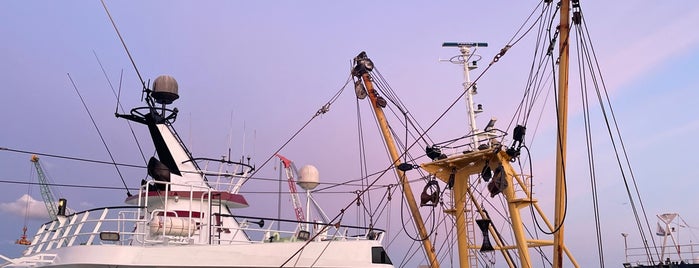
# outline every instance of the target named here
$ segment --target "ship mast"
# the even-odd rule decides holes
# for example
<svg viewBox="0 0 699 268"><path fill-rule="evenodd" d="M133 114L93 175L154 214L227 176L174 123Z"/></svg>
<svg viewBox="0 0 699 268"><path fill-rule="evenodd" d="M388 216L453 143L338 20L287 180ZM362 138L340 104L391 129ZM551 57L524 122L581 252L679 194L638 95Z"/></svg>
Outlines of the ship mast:
<svg viewBox="0 0 699 268"><path fill-rule="evenodd" d="M482 112L481 108L475 109L474 106L473 95L477 94L476 87L470 80L470 70L477 68L476 63L478 59L472 60L473 54L471 52L471 47L487 47L488 43L464 42L446 42L441 46L446 47L458 47L461 53L461 55L453 57L450 62L463 65L464 79L463 87L465 92L465 99L468 111L471 138L474 150L478 148L479 144L479 138L476 120L476 114Z"/></svg>
<svg viewBox="0 0 699 268"><path fill-rule="evenodd" d="M567 130L568 94L569 64L569 45L570 17L570 0L562 0L561 4L559 29L560 33L559 46L559 82L558 86L559 90L558 101L558 129L556 157L555 211L554 220L554 225L557 230L554 235L554 254L553 259L554 263L553 268L562 267L563 255L565 249L564 242L564 230L563 221L565 217L566 209L566 192L565 169Z"/></svg>
<svg viewBox="0 0 699 268"><path fill-rule="evenodd" d="M398 177L415 224L418 230L419 238L421 240L431 268L438 268L439 266L435 250L429 238L415 198L405 172L399 169L400 160L400 156L397 150L383 110L386 104L384 99L381 98L375 90L369 73L373 68L373 64L364 51L355 58L356 65L353 70L352 74L362 80L369 98L391 158L394 167Z"/></svg>
<svg viewBox="0 0 699 268"><path fill-rule="evenodd" d="M477 267L476 255L468 251L475 249L474 214L482 211L481 207L474 203L474 199L472 193L463 184L463 180L454 181L452 200L454 205L454 209L448 211L455 219L456 225L458 256L460 267ZM465 96L466 107L468 111L469 123L470 130L467 136L470 135L472 150L478 150L480 146L480 136L487 133L479 133L476 121L476 114L483 111L480 105L475 109L473 97L476 93L476 86L470 81L470 70L477 69L477 62L480 58L480 56L472 54L472 48L483 47L487 47L488 43L466 42L444 42L441 47L458 47L461 54L451 58L449 62L463 65L463 88ZM484 218L482 214L478 216ZM470 175L468 180L471 180Z"/></svg>

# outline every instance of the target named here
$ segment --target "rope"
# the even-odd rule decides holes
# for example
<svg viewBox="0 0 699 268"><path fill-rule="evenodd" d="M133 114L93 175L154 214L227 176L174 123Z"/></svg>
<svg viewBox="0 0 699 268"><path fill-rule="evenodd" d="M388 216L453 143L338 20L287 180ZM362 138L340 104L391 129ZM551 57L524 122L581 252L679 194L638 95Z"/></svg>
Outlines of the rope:
<svg viewBox="0 0 699 268"><path fill-rule="evenodd" d="M591 53L586 55L590 66L597 68L589 74L594 77L599 74L599 82L605 98L603 99L597 79L593 79L598 99L611 141L626 190L643 243L647 255L650 259L650 263L655 263L648 244L648 240L642 226L641 220L639 216L639 212L634 201L624 167L619 151L623 153L626 167L630 175L635 191L646 225L648 233L652 234L652 229L650 226L636 182L618 124L613 111L604 80L599 72L600 68L592 42L589 36L589 31L585 22L584 17L581 11L581 20L583 27L578 30L579 34L587 37L585 41L589 42L589 52ZM655 254L658 255L657 248L652 238L653 247L656 251ZM618 148L614 136L618 139L621 148ZM605 103L609 110L609 116L605 108ZM612 132L612 122L613 124L616 133Z"/></svg>
<svg viewBox="0 0 699 268"><path fill-rule="evenodd" d="M604 267L604 253L602 244L601 223L600 225L599 208L596 175L592 137L589 102L588 97L587 84L584 79L580 79L581 94L581 98L584 112L583 112L588 162L590 184L592 196L593 209L597 244L600 267ZM585 72L584 63L581 59L582 56L580 47L585 46L584 41L579 38L576 43L578 47L577 51L579 76L582 77L586 77Z"/></svg>
<svg viewBox="0 0 699 268"><path fill-rule="evenodd" d="M25 154L33 154L41 156L51 157L55 158L71 160L86 162L101 164L115 165L127 167L138 168L147 168L144 166L134 165L130 164L116 163L104 161L94 160L83 158L67 156L37 152L33 151L29 151L23 150L0 147L0 152L1 150Z"/></svg>
<svg viewBox="0 0 699 268"><path fill-rule="evenodd" d="M330 107L337 99L341 93L352 79L350 75L345 83L331 99L325 104L320 108L317 111L310 119L288 139L274 152L264 161L262 165L251 174L250 173L250 178L256 174L274 158L276 154L277 154L283 149L313 121L317 117L328 112ZM247 181L243 182L243 186L244 185Z"/></svg>

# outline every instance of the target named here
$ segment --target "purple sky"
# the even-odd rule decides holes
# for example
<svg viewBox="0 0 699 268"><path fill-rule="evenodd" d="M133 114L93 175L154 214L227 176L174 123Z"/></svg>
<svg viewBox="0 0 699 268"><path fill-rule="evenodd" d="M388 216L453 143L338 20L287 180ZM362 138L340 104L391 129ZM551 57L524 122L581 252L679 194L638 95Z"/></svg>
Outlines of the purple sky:
<svg viewBox="0 0 699 268"><path fill-rule="evenodd" d="M462 77L459 66L438 61L456 55L456 49L440 48L443 41L485 41L491 45L478 51L486 64L512 36L537 3L529 1L349 2L314 1L273 3L265 1L107 1L108 6L144 79L153 79L162 73L174 76L179 83L180 99L174 104L181 112L175 127L196 156L217 157L227 154L230 139L233 157L248 156L259 166L341 88L348 76L352 57L365 50L422 126L431 124L459 94ZM108 161L109 157L65 73L71 74L115 157L120 163L143 164L126 123L113 117L116 101L92 51L98 55L116 89L123 69L121 101L126 109L140 105L140 86L137 77L99 1L1 1L0 6L0 81L4 93L0 100L0 147ZM677 212L691 225L699 226L696 204L697 175L691 169L699 163L693 152L697 150L692 134L699 130L699 113L693 109L699 96L699 30L699 1L642 1L632 2L582 1L585 17L651 224L658 213ZM281 153L300 166L311 163L319 168L322 182L341 182L359 177L356 110L352 88L348 88L326 114L319 117ZM589 184L586 169L576 166L585 163L584 137L580 123L582 116L577 88L571 91L571 140L568 159L572 170L582 172L570 176L567 244L583 267L596 267ZM504 125L511 120L523 89L531 59L532 38L526 38L515 47L480 80L476 103L483 103L486 111L477 119L482 126L493 115ZM622 232L631 233L629 244L641 245L612 155L598 159L604 170L598 174L606 265L618 266L624 259ZM24 224L25 193L41 201L38 187L3 183L0 194L0 254L14 256L23 250L14 244ZM553 158L551 114L545 114L533 143L536 197L552 218ZM41 161L55 183L122 186L113 167L42 157ZM125 195L123 191L59 188L74 210L121 204ZM0 151L0 181L31 181L30 155ZM370 173L387 166L386 155L366 103L361 103L366 137L369 148ZM467 128L466 110L458 106L429 133L437 141L464 135ZM395 264L412 242L400 230L400 201L393 199L390 235L399 237L387 247ZM318 195L332 216L354 198L352 193ZM133 187L146 175L144 170L124 168L126 183ZM267 208L276 216L276 203L248 197L253 205ZM258 174L262 177L278 178L275 161ZM276 184L259 186L250 184L247 191L277 191ZM134 126L142 144L149 141L144 127ZM43 220L28 220L31 234ZM606 149L610 145L601 137L598 149ZM36 203L37 214L44 211L43 203ZM394 183L393 178L384 178L380 184ZM603 131L603 121L593 123Z"/></svg>

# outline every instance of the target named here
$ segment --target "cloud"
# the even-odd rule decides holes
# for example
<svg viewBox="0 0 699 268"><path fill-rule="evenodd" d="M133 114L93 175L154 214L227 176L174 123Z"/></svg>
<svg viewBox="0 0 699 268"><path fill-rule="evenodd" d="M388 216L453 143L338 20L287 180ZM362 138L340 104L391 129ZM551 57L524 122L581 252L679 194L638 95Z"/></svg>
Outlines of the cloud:
<svg viewBox="0 0 699 268"><path fill-rule="evenodd" d="M651 136L645 138L637 145L641 148L645 148L651 145L662 144L667 141L672 140L678 140L678 137L690 136L692 133L696 133L699 128L699 119L698 119L673 128L670 128Z"/></svg>
<svg viewBox="0 0 699 268"><path fill-rule="evenodd" d="M48 220L49 218L48 212L45 205L42 201L38 201L26 194L21 197L13 202L7 203L0 203L0 212L12 214L30 219L37 220Z"/></svg>
<svg viewBox="0 0 699 268"><path fill-rule="evenodd" d="M633 81L654 69L664 61L682 54L699 45L699 31L690 30L699 25L699 7L689 12L683 16L678 16L663 26L655 29L651 29L643 38L629 44L622 52L611 58L610 73L614 73L615 79L610 81L609 88L614 91Z"/></svg>

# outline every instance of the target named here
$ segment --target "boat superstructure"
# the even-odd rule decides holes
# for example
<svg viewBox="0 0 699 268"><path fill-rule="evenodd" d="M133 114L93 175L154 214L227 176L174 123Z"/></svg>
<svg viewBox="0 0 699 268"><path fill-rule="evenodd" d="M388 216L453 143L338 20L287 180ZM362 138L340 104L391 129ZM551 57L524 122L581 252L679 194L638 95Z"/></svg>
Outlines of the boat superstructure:
<svg viewBox="0 0 699 268"><path fill-rule="evenodd" d="M688 230L690 234L693 227L688 224L678 213L664 213L655 216L658 218L654 237L662 240L661 244L650 248L646 247L628 246L628 233L621 233L624 240L624 252L625 258L623 263L623 267L632 268L662 267L692 268L699 267L699 245L692 241L693 235L686 234L682 229ZM659 252L658 259L654 260L648 257L648 250Z"/></svg>
<svg viewBox="0 0 699 268"><path fill-rule="evenodd" d="M129 114L117 114L117 116L147 126L157 154L148 161L148 180L143 180L137 194L126 197L126 206L103 207L70 214L66 213L64 199L58 210L57 219L43 224L30 239L31 243L20 258L1 257L7 262L1 267L264 267L393 267L381 244L384 234L381 229L346 226L336 223L311 222L273 218L250 217L234 213L235 209L251 206L239 191L255 168L250 164L223 159L193 158L173 127L178 111L167 106L179 97L177 82L171 76L160 76L154 81L152 90L145 89L147 107L134 108Z"/></svg>
<svg viewBox="0 0 699 268"><path fill-rule="evenodd" d="M475 81L471 81L469 71L476 68L478 57L474 57L472 49L488 46L479 42L446 42L442 46L458 48L461 53L450 61L464 66L463 92L429 128L414 126L409 113L376 70L374 62L363 51L355 57L353 72L358 99L368 98L389 154L390 168L394 170L411 215L415 229L413 240L422 245L426 267L438 267L446 263L463 268L495 267L495 254L503 267L581 267L566 243L566 216L573 215L569 209L569 182L589 176L595 226L599 265L604 266L603 236L598 195L596 163L593 136L590 106L599 106L610 138L620 173L607 176L623 179L628 200L632 204L635 223L644 245L628 255L623 267L696 267L693 246L667 245L668 238L675 243L668 226L669 217L661 217L663 242L661 247L648 245L656 240L648 237L643 222L648 222L619 130L587 30L579 0L541 1L542 12L532 25L521 25L525 32L538 27L537 45L524 94L506 132L494 128L495 117L482 129L477 128L476 115L483 110L473 102L476 91ZM556 174L551 176L553 218L549 219L534 194L533 166L525 135L532 111L547 89L553 97L554 109L541 111L550 113L553 136L548 142L555 145L555 157L549 157ZM567 161L570 60L570 46L576 46L582 107L581 117L584 122L587 156L584 171L569 172L570 166L578 163ZM463 136L430 145L431 139L425 138L433 126L463 98L466 104L469 130ZM425 190L419 195L413 194L407 172L427 172L414 180L425 184ZM397 135L398 128L388 125L384 109L398 109L393 112L405 129L405 135ZM487 68L499 61L524 35L519 36L515 35L495 56ZM442 233L437 223L428 228L429 217L444 224L449 238L440 246L436 241ZM411 148L423 148L417 144L428 144L424 152L416 153ZM440 217L435 210L442 210L449 220ZM641 257L642 261L629 261L628 256ZM422 156L430 157L428 161L415 161ZM428 211L423 206L440 207ZM440 183L444 185L445 191L440 192ZM417 133L408 133L413 126ZM404 137L403 144L396 141ZM502 222L494 225L496 218ZM640 202L640 210L634 206Z"/></svg>
<svg viewBox="0 0 699 268"><path fill-rule="evenodd" d="M522 174L517 173L510 163L519 155L526 129L522 126L515 128L513 145L509 148L501 143L504 133L490 126L481 131L475 125L475 107L472 97L476 88L469 80L468 72L471 62L463 60L465 76L464 88L471 121L471 133L464 137L470 142L467 150L450 156L443 154L438 146L427 147L427 155L434 161L421 164L421 168L446 184L447 189L451 189L453 198L450 203L455 207L444 211L453 217L456 227L459 267L472 267L471 250L489 251L500 250L509 267L531 267L530 249L545 247L553 248L554 241L529 237L522 224L521 209L533 206L551 230L555 229L530 193L530 189ZM420 239L431 267L439 267L438 259L419 212L418 207L406 178L405 171L391 135L379 99L381 98L374 88L372 75L373 63L363 51L355 59L356 66L353 70L353 75L359 78L371 102L393 161L416 225ZM476 198L474 185L480 184L479 180L483 180L487 185L491 197L502 195L506 201L515 239L512 243L507 243L499 236L503 234L490 224L490 216L480 204L473 202ZM466 220L477 218L484 238L488 240L488 233L494 237L495 245L477 243L472 236L466 235L474 232L467 229L475 222ZM455 43L450 42L443 45L459 47L464 60L470 58L470 48L487 44L471 42ZM578 263L563 244L562 249L576 267ZM511 257L510 250L516 250L519 260ZM468 213L476 213L468 218ZM474 206L467 208L467 204Z"/></svg>
<svg viewBox="0 0 699 268"><path fill-rule="evenodd" d="M418 166L431 176L444 183L446 189L451 191L450 200L443 200L438 190L431 195L423 191L421 195L421 206L431 202L435 206L440 200L453 206L443 209L454 224L454 235L456 242L456 258L460 268L478 267L472 252L484 252L499 251L508 267L534 267L530 253L535 252L542 253L545 247L553 252L552 267L563 267L565 262L580 267L563 240L564 228L565 201L564 172L567 110L568 62L568 33L570 26L571 1L560 1L560 39L558 55L559 65L559 89L558 123L561 128L558 136L555 217L552 221L548 219L531 192L531 187L527 180L528 176L517 172L510 163L516 162L523 146L526 126L518 125L513 129L511 146L505 145L504 137L507 133L494 128L495 118L482 131L478 128L475 115L483 110L476 106L473 98L476 93L475 83L471 81L469 71L477 67L471 50L480 47L485 47L488 43L474 42L445 42L443 47L457 47L462 54L450 61L463 65L464 72L463 95L468 113L469 133L458 139L464 144L461 151L448 155L442 152L442 146L435 144L426 148L425 153L431 160ZM404 160L407 152L399 152L391 128L388 124L383 111L387 104L373 83L381 78L373 74L374 64L363 51L354 59L355 65L351 74L357 78L358 92L366 92L359 97L368 96L398 178L411 212L418 235L416 240L421 242L429 267L440 267L436 251L406 176L407 171L415 168ZM506 221L512 231L507 234L491 224L491 217L479 201L476 192L485 188L491 197L501 196L506 208ZM546 232L552 235L552 239L535 238L523 225L523 215L528 215L531 210L532 217L541 218ZM504 55L510 46L506 46L495 58L491 65ZM477 224L482 234L476 235L473 227ZM426 179L427 187L437 182ZM476 242L477 237L483 238L483 243ZM424 133L415 139L417 144ZM489 235L493 237L494 243L490 243ZM572 1L575 6L579 1ZM391 103L399 102L392 99Z"/></svg>

